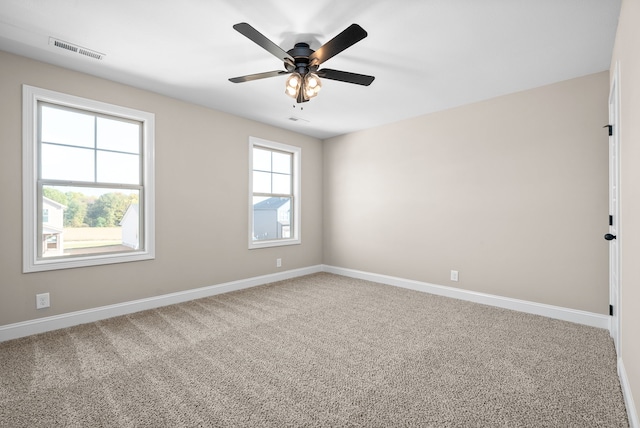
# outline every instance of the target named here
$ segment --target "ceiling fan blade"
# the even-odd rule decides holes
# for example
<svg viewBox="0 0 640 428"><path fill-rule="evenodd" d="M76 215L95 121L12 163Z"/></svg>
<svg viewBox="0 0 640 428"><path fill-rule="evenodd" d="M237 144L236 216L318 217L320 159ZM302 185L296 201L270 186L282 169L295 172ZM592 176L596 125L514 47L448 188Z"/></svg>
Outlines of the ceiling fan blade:
<svg viewBox="0 0 640 428"><path fill-rule="evenodd" d="M367 37L367 32L357 24L354 23L342 32L326 43L317 50L309 57L310 63L314 62L317 66L334 56L348 48L359 41Z"/></svg>
<svg viewBox="0 0 640 428"><path fill-rule="evenodd" d="M374 76L371 76L348 72L338 70L328 69L325 68L317 71L317 75L322 78L350 83L357 84L365 86L369 86L375 78Z"/></svg>
<svg viewBox="0 0 640 428"><path fill-rule="evenodd" d="M294 58L289 55L289 54L250 25L244 22L233 25L233 28L278 58L282 61L289 63L294 63Z"/></svg>
<svg viewBox="0 0 640 428"><path fill-rule="evenodd" d="M234 83L239 83L251 81L266 78L273 77L281 75L289 74L288 71L281 70L272 71L248 75L231 78L228 80Z"/></svg>

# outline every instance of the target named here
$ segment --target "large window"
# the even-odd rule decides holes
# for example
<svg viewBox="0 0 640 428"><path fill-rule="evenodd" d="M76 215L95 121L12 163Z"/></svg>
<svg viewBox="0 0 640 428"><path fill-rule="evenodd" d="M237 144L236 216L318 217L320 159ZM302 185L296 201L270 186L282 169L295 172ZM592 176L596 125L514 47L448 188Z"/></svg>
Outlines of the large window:
<svg viewBox="0 0 640 428"><path fill-rule="evenodd" d="M250 154L249 231L249 249L283 245L300 244L300 164L301 148L277 143L251 137L249 150Z"/></svg>
<svg viewBox="0 0 640 428"><path fill-rule="evenodd" d="M69 268L150 259L154 257L154 178L153 157L154 115L149 113L24 85L23 90L23 195L24 272Z"/></svg>

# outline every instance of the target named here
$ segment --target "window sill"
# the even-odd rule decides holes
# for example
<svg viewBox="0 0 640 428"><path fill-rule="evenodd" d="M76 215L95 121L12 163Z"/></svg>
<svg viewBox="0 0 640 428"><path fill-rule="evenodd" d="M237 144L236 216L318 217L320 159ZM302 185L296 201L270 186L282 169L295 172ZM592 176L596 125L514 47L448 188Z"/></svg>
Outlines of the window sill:
<svg viewBox="0 0 640 428"><path fill-rule="evenodd" d="M47 260L38 260L31 264L26 264L23 267L23 273L39 272L44 271L58 270L93 266L100 265L123 263L156 259L153 253L140 251L127 254L126 255L120 254L93 256L75 257L72 259L64 259L60 258Z"/></svg>
<svg viewBox="0 0 640 428"><path fill-rule="evenodd" d="M279 240L270 240L250 242L249 247L250 250L254 249L275 247L295 245L301 244L301 239L281 239Z"/></svg>

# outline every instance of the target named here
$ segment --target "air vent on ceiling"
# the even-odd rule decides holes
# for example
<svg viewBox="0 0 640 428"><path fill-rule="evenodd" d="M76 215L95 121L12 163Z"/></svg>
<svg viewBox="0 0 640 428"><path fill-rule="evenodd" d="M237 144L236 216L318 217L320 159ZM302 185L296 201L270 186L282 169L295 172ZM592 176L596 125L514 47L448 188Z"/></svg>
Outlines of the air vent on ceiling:
<svg viewBox="0 0 640 428"><path fill-rule="evenodd" d="M59 48L63 49L82 55L99 60L104 58L105 54L82 47L71 43L50 37L49 40L49 44Z"/></svg>
<svg viewBox="0 0 640 428"><path fill-rule="evenodd" d="M300 118L293 116L292 116L288 118L288 120L296 122L299 121L307 123L309 123L309 121L305 119Z"/></svg>

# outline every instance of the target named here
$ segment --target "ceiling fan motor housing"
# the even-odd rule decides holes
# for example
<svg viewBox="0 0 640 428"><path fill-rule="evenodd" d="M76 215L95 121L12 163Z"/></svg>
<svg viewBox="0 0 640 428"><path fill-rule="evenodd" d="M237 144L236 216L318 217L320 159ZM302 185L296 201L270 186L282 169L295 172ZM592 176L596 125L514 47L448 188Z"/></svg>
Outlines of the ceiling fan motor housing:
<svg viewBox="0 0 640 428"><path fill-rule="evenodd" d="M318 65L310 65L309 58L315 51L310 48L309 44L301 42L295 44L294 48L287 52L290 56L294 58L295 62L294 64L287 62L284 63L286 70L290 72L295 71L303 76L310 72L314 72L318 69Z"/></svg>

